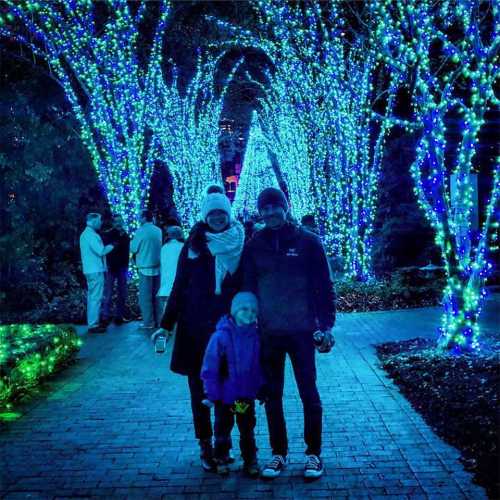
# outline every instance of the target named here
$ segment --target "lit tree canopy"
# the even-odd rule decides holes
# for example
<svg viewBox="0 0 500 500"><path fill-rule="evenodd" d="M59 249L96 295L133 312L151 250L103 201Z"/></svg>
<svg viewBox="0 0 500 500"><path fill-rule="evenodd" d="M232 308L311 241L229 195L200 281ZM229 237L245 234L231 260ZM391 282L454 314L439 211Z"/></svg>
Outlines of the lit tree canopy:
<svg viewBox="0 0 500 500"><path fill-rule="evenodd" d="M147 63L141 64L138 55L139 27L146 13L146 2L137 3L132 10L128 2L112 1L97 3L89 1L61 0L53 2L36 2L29 0L6 0L8 22L0 27L0 34L17 40L29 47L34 54L43 58L62 87L81 127L81 137L90 154L102 185L107 194L112 211L123 216L129 231L136 227L140 210L146 206L154 156L152 136L149 131L146 112L154 81L150 77L151 62L161 59L162 38L171 5L166 1L158 3L159 15Z"/></svg>
<svg viewBox="0 0 500 500"><path fill-rule="evenodd" d="M252 119L241 173L233 204L233 214L245 217L257 211L257 199L260 192L267 187L273 187L280 188L269 157L266 141L259 124L257 114L253 113Z"/></svg>
<svg viewBox="0 0 500 500"><path fill-rule="evenodd" d="M159 68L155 73L155 82L150 113L151 123L159 153L159 158L165 163L173 178L174 188L174 201L184 226L191 227L198 219L203 190L210 184L222 182L220 169L219 144L219 123L227 84L218 95L214 83L214 75L217 65L217 60L212 58L203 61L200 54L195 75L185 89L181 89L177 73L174 68L173 83L167 84Z"/></svg>
<svg viewBox="0 0 500 500"><path fill-rule="evenodd" d="M411 124L421 130L414 161L411 167L417 199L436 233L436 243L440 246L448 278L444 294L444 312L441 333L441 345L457 350L478 348L478 322L486 277L493 265L488 261L491 239L498 229L498 204L500 184L500 169L498 158L494 167L491 192L479 228L474 220L474 175L480 166L475 163L478 137L485 122L485 114L490 107L498 107L499 100L494 91L499 85L498 53L500 46L500 19L498 2L484 2L469 0L434 2L426 0L400 0L392 2L372 2L372 7L381 21L377 34L385 47L378 58L402 74L411 93L414 119ZM454 137L446 130L451 122L459 123L460 138Z"/></svg>
<svg viewBox="0 0 500 500"><path fill-rule="evenodd" d="M282 176L287 184L294 215L298 217L310 211L316 214L329 253L343 256L347 274L360 278L368 277L371 269L371 240L383 143L391 122L379 119L391 114L393 104L392 91L396 84L396 76L390 71L386 78L386 92L378 93L373 81L382 71L375 55L376 42L369 36L352 46L345 41L345 21L339 10L340 2L304 2L290 3L282 0L275 2L257 2L258 32L238 30L226 23L218 22L223 28L229 29L238 44L260 49L267 54L273 66L267 73L267 81L262 84L264 96L261 100L263 128L278 162ZM372 111L376 102L383 111L377 115Z"/></svg>

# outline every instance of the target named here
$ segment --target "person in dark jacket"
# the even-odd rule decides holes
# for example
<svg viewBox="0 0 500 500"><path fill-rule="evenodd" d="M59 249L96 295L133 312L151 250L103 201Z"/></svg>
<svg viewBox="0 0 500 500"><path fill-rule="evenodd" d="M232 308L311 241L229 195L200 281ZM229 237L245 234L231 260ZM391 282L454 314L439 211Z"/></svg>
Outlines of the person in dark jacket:
<svg viewBox="0 0 500 500"><path fill-rule="evenodd" d="M255 401L263 384L263 376L260 364L260 341L256 325L257 307L257 300L254 294L247 292L237 293L232 302L230 316L225 316L218 322L216 331L210 338L204 357L201 373L208 405L215 404L215 456L218 474L228 474L227 456L231 445L231 431L236 420L240 434L240 448L244 463L244 470L251 478L259 475L256 454L257 450L255 441L254 430L256 424L255 411Z"/></svg>
<svg viewBox="0 0 500 500"><path fill-rule="evenodd" d="M203 404L204 390L200 375L203 357L211 334L215 331L218 320L230 311L231 299L238 290L240 285L237 272L244 243L244 230L239 222L232 220L230 200L220 191L216 191L211 186L201 205L202 221L194 225L187 241L180 253L174 282L159 329L154 335L170 334L177 323L177 327L171 361L171 371L187 376L190 392L195 434L200 443L202 467L206 470L214 470L212 439L213 434L209 408Z"/></svg>
<svg viewBox="0 0 500 500"><path fill-rule="evenodd" d="M103 323L109 323L112 318L112 313L111 309L113 292L116 282L117 292L117 300L114 320L117 325L129 321L126 316L126 305L128 293L128 274L130 247L130 238L125 229L123 218L119 215L115 215L112 220L112 227L102 235L106 244L114 244L114 249L107 256L107 262L108 270L106 274L104 299L103 308Z"/></svg>
<svg viewBox="0 0 500 500"><path fill-rule="evenodd" d="M320 352L329 352L334 342L331 330L335 321L335 296L325 252L320 239L314 234L287 221L288 204L283 193L275 188L267 188L258 196L258 209L265 222L265 228L257 232L246 245L242 259L243 284L241 289L254 292L259 300L259 326L262 338L263 366L268 390L266 412L273 458L263 469L262 476L271 479L278 476L286 463L288 444L283 408L284 371L286 354L290 357L304 410L304 437L307 447L304 474L305 479L315 479L323 474L323 465L320 457L322 432L322 407L316 384L315 347ZM313 336L319 338L316 345Z"/></svg>
<svg viewBox="0 0 500 500"><path fill-rule="evenodd" d="M319 231L313 214L307 214L302 217L301 222L301 227L315 234L319 235Z"/></svg>

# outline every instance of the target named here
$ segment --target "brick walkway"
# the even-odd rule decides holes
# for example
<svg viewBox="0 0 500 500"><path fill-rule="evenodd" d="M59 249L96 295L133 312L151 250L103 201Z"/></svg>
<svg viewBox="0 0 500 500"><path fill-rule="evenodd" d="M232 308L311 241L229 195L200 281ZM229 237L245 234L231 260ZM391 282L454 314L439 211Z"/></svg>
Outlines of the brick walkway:
<svg viewBox="0 0 500 500"><path fill-rule="evenodd" d="M323 497L328 498L485 498L483 489L473 484L458 460L459 453L437 437L378 367L372 344L386 340L409 338L426 333L433 336L440 309L421 309L406 311L339 315L336 331L337 345L331 354L318 357L319 387L324 407L324 460L327 470L325 476L315 483L305 484L301 478L303 461L302 416L300 400L288 365L285 407L289 431L291 463L283 474L272 483L244 478L236 469L226 480L201 471L198 462L198 448L193 436L186 380L166 369L171 354L156 355L144 335L136 331L136 324L110 328L108 335L86 338L78 362L50 383L51 392L37 399L21 418L0 431L0 497L9 499L26 498L99 497L112 498L301 498ZM264 411L259 406L257 434L261 462L270 455Z"/></svg>

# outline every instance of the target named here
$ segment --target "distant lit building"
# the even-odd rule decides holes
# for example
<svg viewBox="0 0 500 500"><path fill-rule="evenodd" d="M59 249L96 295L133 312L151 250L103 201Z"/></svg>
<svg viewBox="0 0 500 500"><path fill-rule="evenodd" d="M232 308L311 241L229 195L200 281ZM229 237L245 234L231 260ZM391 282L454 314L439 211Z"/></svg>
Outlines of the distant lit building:
<svg viewBox="0 0 500 500"><path fill-rule="evenodd" d="M239 179L238 176L234 175L230 175L225 178L225 181L226 193L230 200L233 201L237 188Z"/></svg>

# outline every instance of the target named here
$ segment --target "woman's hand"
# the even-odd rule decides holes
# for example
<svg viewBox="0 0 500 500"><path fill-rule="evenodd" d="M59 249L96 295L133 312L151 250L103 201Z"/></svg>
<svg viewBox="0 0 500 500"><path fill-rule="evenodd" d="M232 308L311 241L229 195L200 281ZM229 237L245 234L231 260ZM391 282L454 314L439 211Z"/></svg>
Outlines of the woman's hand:
<svg viewBox="0 0 500 500"><path fill-rule="evenodd" d="M152 342L155 342L158 337L163 336L165 337L167 342L169 342L168 341L172 335L173 334L169 331L163 328L159 328L150 336Z"/></svg>

